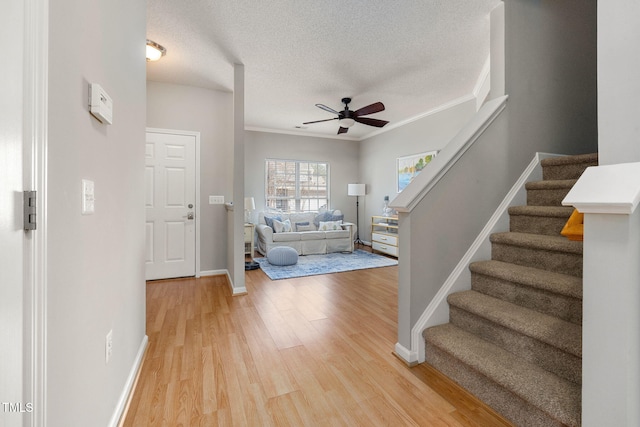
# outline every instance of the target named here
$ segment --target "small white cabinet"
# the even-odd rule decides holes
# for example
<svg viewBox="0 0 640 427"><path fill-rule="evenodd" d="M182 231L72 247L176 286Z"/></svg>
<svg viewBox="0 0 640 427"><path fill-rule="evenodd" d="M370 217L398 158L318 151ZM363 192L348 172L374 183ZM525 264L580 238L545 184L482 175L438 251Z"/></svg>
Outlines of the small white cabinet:
<svg viewBox="0 0 640 427"><path fill-rule="evenodd" d="M244 223L244 243L245 249L244 251L245 255L248 254L253 258L254 254L254 240L255 224L249 223Z"/></svg>
<svg viewBox="0 0 640 427"><path fill-rule="evenodd" d="M398 217L372 216L371 223L372 249L398 258L399 235L398 237Z"/></svg>

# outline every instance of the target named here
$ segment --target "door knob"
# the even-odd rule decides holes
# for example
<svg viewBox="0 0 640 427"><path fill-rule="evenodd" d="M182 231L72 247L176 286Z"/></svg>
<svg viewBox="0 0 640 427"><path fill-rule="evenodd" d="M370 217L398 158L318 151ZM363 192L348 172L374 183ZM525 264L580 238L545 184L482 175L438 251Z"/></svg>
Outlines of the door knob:
<svg viewBox="0 0 640 427"><path fill-rule="evenodd" d="M188 220L193 220L194 218L194 213L192 212L188 212L187 217Z"/></svg>

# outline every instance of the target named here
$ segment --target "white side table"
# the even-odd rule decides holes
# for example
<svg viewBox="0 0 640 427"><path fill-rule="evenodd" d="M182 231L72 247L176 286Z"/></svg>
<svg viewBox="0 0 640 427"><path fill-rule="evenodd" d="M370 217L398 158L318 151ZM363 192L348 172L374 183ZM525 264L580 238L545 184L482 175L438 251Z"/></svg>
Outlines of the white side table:
<svg viewBox="0 0 640 427"><path fill-rule="evenodd" d="M249 223L244 223L244 241L245 249L244 253L250 255L251 259L254 255L254 240L255 224Z"/></svg>

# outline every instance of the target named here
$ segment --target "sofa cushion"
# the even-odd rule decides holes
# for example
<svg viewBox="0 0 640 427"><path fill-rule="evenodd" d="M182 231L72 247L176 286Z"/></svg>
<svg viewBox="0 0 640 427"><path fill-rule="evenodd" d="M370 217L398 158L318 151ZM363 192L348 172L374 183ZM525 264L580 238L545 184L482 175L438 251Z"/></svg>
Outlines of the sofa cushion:
<svg viewBox="0 0 640 427"><path fill-rule="evenodd" d="M301 239L300 237L302 233L294 232L289 232L285 233L274 233L273 236L273 242L283 242L300 241Z"/></svg>
<svg viewBox="0 0 640 427"><path fill-rule="evenodd" d="M309 232L304 232L300 233L300 240L304 241L325 239L325 235L326 233L322 231L307 231Z"/></svg>
<svg viewBox="0 0 640 427"><path fill-rule="evenodd" d="M268 216L266 215L264 216L265 224L273 229L274 228L273 224L273 220L275 219L279 221L282 221L282 217L278 215L279 216Z"/></svg>
<svg viewBox="0 0 640 427"><path fill-rule="evenodd" d="M310 222L297 222L299 223L295 223L295 231L301 232L302 231L317 231L314 225L308 223Z"/></svg>
<svg viewBox="0 0 640 427"><path fill-rule="evenodd" d="M340 230L336 230L328 231L325 232L325 238L328 239L332 239L349 238L350 236L350 231L341 229Z"/></svg>
<svg viewBox="0 0 640 427"><path fill-rule="evenodd" d="M319 223L322 221L331 221L334 213L327 211L319 213L314 217L313 222L316 227L319 227Z"/></svg>
<svg viewBox="0 0 640 427"><path fill-rule="evenodd" d="M276 233L290 232L292 231L292 227L291 223L289 219L286 219L282 221L279 220L274 218L273 221L273 228Z"/></svg>
<svg viewBox="0 0 640 427"><path fill-rule="evenodd" d="M313 222L315 226L319 228L319 222L336 221L340 221L344 220L344 215L338 210L331 210L329 211L324 211L319 213L314 217Z"/></svg>
<svg viewBox="0 0 640 427"><path fill-rule="evenodd" d="M311 223L313 222L315 216L315 212L298 212L294 213L289 213L288 217L291 221L292 224L298 223L302 223L306 222Z"/></svg>

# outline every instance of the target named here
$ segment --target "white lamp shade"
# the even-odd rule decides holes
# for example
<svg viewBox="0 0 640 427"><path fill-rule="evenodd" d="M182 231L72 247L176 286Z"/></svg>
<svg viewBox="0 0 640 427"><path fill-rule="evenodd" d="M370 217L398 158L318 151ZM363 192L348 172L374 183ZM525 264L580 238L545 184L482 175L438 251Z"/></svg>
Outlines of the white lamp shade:
<svg viewBox="0 0 640 427"><path fill-rule="evenodd" d="M348 196L364 196L365 194L365 184L359 184L355 183L357 184L348 184Z"/></svg>
<svg viewBox="0 0 640 427"><path fill-rule="evenodd" d="M244 200L244 206L245 210L255 210L255 202L254 197L245 197Z"/></svg>

